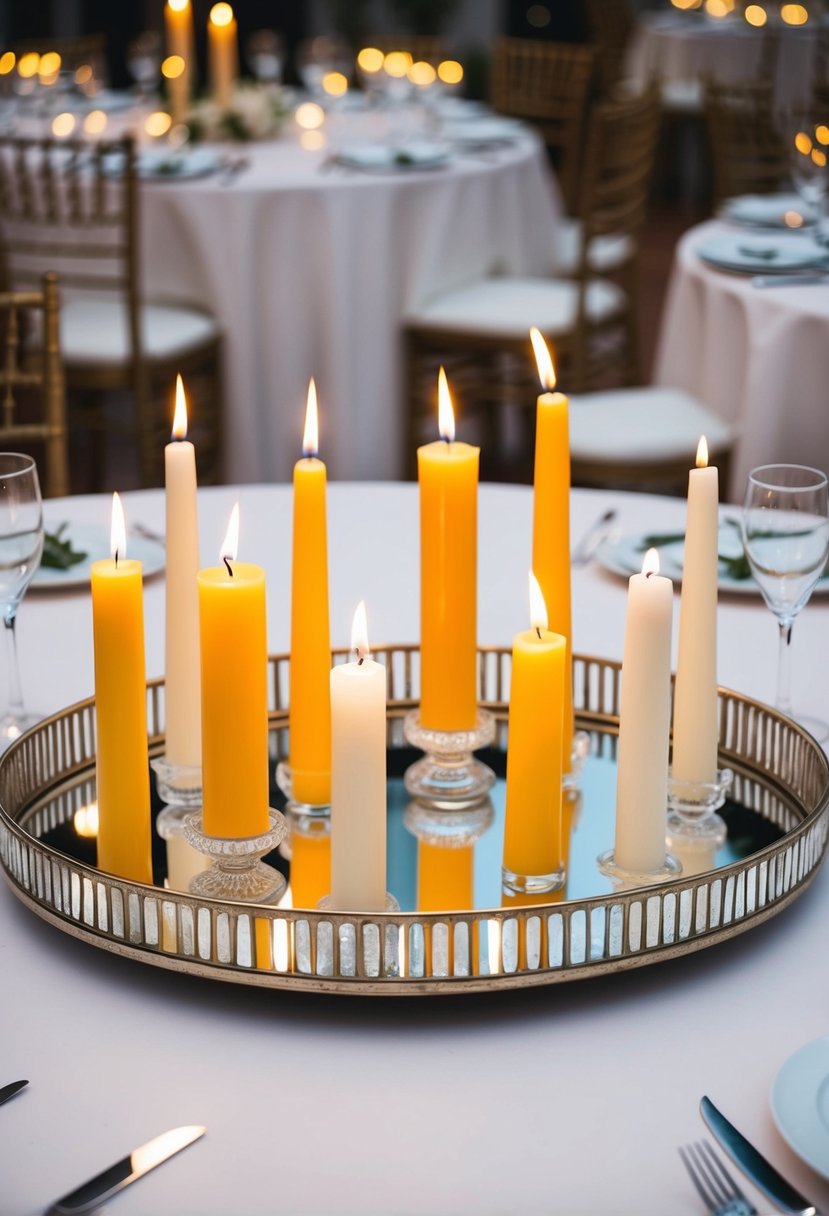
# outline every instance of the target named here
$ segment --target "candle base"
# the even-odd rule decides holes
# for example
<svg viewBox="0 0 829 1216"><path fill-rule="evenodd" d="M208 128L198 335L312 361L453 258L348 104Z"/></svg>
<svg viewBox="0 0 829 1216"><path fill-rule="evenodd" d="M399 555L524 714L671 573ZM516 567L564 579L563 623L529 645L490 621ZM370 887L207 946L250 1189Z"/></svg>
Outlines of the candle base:
<svg viewBox="0 0 829 1216"><path fill-rule="evenodd" d="M668 812L666 838L669 847L673 839L683 840L710 841L718 845L723 844L728 836L725 822L716 812L724 803L734 777L732 770L725 768L717 771L714 781L707 783L676 780L669 768L668 791Z"/></svg>
<svg viewBox="0 0 829 1216"><path fill-rule="evenodd" d="M193 809L202 806L202 771L200 766L186 766L171 764L165 755L151 759L150 765L155 775L157 793L160 799L169 805Z"/></svg>
<svg viewBox="0 0 829 1216"><path fill-rule="evenodd" d="M303 802L294 798L291 766L287 761L280 761L277 766L275 775L277 786L286 798L286 813L290 812L299 815L330 818L330 804L312 804Z"/></svg>
<svg viewBox="0 0 829 1216"><path fill-rule="evenodd" d="M335 912L346 914L354 909L344 909L337 907L332 895L328 894L318 901L317 908L319 911L330 912ZM381 911L387 913L392 913L400 911L400 905L396 898L386 891L384 907ZM363 908L359 909L361 917L365 915L372 910Z"/></svg>
<svg viewBox="0 0 829 1216"><path fill-rule="evenodd" d="M590 749L590 734L585 731L575 731L573 738L569 771L564 772L562 778L562 785L564 789L573 789L578 787L582 770Z"/></svg>
<svg viewBox="0 0 829 1216"><path fill-rule="evenodd" d="M491 800L487 798L475 806L447 811L414 801L409 804L404 813L403 822L407 830L418 839L425 843L451 848L463 848L472 844L489 830L494 820L495 813Z"/></svg>
<svg viewBox="0 0 829 1216"><path fill-rule="evenodd" d="M495 720L487 711L479 709L475 728L469 730L447 731L428 729L421 724L419 710L413 710L405 716L403 728L406 740L426 753L424 757L410 766L405 774L404 782L407 792L418 801L436 808L443 807L450 810L479 803L489 792L496 780L494 772L487 766L473 757L473 752L493 742L495 735Z"/></svg>
<svg viewBox="0 0 829 1216"><path fill-rule="evenodd" d="M563 867L547 874L535 875L528 875L518 874L502 866L502 888L507 894L536 895L541 896L560 890L565 886L566 878L566 872Z"/></svg>
<svg viewBox="0 0 829 1216"><path fill-rule="evenodd" d="M626 887L637 887L659 882L679 876L682 872L682 866L678 859L666 852L662 866L653 871L643 871L629 870L616 863L614 850L608 850L597 858L598 867L601 872L611 878L614 882Z"/></svg>
<svg viewBox="0 0 829 1216"><path fill-rule="evenodd" d="M165 841L175 837L184 835L187 821L193 812L193 808L187 805L178 804L178 805L167 806L156 816L156 831L159 837Z"/></svg>
<svg viewBox="0 0 829 1216"><path fill-rule="evenodd" d="M235 838L217 838L206 835L203 830L203 816L199 813L192 813L187 820L184 831L185 838L195 849L213 858L209 869L194 877L190 885L190 892L198 896L228 901L238 901L256 903L276 903L284 894L287 884L283 874L259 860L278 846L288 829L281 812L269 809L270 829L258 836Z"/></svg>

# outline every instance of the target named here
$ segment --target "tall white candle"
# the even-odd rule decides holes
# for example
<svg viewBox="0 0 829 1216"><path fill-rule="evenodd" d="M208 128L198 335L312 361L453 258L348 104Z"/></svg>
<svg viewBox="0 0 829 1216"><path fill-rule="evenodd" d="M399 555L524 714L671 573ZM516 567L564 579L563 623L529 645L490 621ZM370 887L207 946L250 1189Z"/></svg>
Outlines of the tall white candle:
<svg viewBox="0 0 829 1216"><path fill-rule="evenodd" d="M674 779L690 783L708 783L715 779L717 767L717 636L718 526L718 469L708 466L707 441L702 437L697 451L696 466L689 475L686 532L680 614L678 659L675 691L672 772Z"/></svg>
<svg viewBox="0 0 829 1216"><path fill-rule="evenodd" d="M352 648L359 656L358 660L332 668L330 675L332 744L331 767L331 903L336 910L382 911L385 906L386 884L386 672L383 666L370 659L364 605L362 601L355 614L352 632Z"/></svg>
<svg viewBox="0 0 829 1216"><path fill-rule="evenodd" d="M620 868L641 873L655 872L664 864L667 799L667 775L670 721L670 673L673 588L670 579L658 575L658 554L651 548L645 556L642 573L630 577L622 673L616 816L615 861Z"/></svg>
<svg viewBox="0 0 829 1216"><path fill-rule="evenodd" d="M166 525L166 654L165 658L166 758L171 765L198 768L201 764L199 612L197 578L199 563L196 466L194 445L186 440L187 428L186 402L181 377L177 376L176 407L171 441L165 449Z"/></svg>

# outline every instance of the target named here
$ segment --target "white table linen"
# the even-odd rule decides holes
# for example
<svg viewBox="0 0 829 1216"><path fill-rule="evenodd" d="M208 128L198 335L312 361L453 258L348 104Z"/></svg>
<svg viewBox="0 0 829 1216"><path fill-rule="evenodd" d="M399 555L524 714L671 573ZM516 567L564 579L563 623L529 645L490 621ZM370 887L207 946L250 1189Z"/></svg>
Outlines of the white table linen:
<svg viewBox="0 0 829 1216"><path fill-rule="evenodd" d="M798 1161L775 1132L767 1100L773 1076L790 1053L827 1030L829 877L822 871L794 906L744 936L687 958L601 979L501 995L414 999L327 998L243 988L168 973L95 950L40 922L0 881L0 1083L28 1076L29 1090L0 1111L0 1211L28 1216L152 1135L179 1123L204 1122L206 1139L114 1200L120 1216L175 1212L180 1216L436 1213L697 1216L701 1208L674 1147L702 1135L697 1100L706 1091L802 1190L829 1209L829 1186ZM400 642L418 637L417 491L413 485L337 485L330 491L331 613L334 644L346 644L354 603L365 596L374 639ZM24 684L32 704L51 711L93 690L90 597L82 593L27 597L18 620ZM505 644L526 621L526 572L530 561L532 497L526 487L484 486L480 502L480 642ZM267 567L270 648L288 648L291 497L286 487L241 489L242 555ZM723 600L719 611L720 681L756 697L772 699L776 654L775 621L758 598ZM573 571L574 644L581 653L622 656L626 582L591 566ZM794 628L794 697L801 710L827 715L829 602L814 600ZM612 505L624 530L683 525L683 502L578 490L573 496L573 536ZM237 490L224 488L200 494L201 554L212 561ZM164 580L145 587L148 672L162 672ZM49 517L107 521L110 503L103 497L48 503ZM163 526L163 495L153 491L124 495L128 521Z"/></svg>
<svg viewBox="0 0 829 1216"><path fill-rule="evenodd" d="M559 201L540 140L526 130L512 143L489 151L458 153L445 168L371 174L324 166L326 151L306 151L292 140L228 149L228 156L249 156L250 166L229 182L220 175L189 182L145 182L141 188L144 280L147 299L201 301L218 319L225 333L226 477L239 482L288 479L300 449L307 381L314 374L320 395L322 453L335 477L390 478L403 473L404 393L400 322L405 313L431 296L495 272L543 275L551 269Z"/></svg>
<svg viewBox="0 0 829 1216"><path fill-rule="evenodd" d="M721 232L737 231L717 221L691 228L678 243L662 320L654 371L654 383L687 390L739 429L732 460L731 496L741 501L750 468L768 462L794 462L829 470L829 427L827 423L827 387L829 380L829 292L826 284L754 288L750 276L724 272L704 265L694 250L702 241Z"/></svg>

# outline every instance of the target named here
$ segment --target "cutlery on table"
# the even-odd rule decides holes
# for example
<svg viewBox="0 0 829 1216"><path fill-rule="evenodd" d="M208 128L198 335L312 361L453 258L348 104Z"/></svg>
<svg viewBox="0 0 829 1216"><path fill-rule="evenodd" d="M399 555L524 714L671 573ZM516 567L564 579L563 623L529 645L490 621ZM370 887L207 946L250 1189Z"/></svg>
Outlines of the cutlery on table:
<svg viewBox="0 0 829 1216"><path fill-rule="evenodd" d="M769 276L758 275L753 277L751 281L754 288L766 288L784 286L806 286L824 283L829 279L829 272L824 272L815 271L811 272L773 275Z"/></svg>
<svg viewBox="0 0 829 1216"><path fill-rule="evenodd" d="M756 1216L756 1209L747 1198L706 1141L701 1141L678 1149L689 1176L708 1211L714 1216Z"/></svg>
<svg viewBox="0 0 829 1216"><path fill-rule="evenodd" d="M700 1103L700 1113L718 1142L754 1185L776 1205L780 1212L796 1216L818 1216L817 1209L785 1180L777 1171L729 1121L716 1107L707 1096L703 1096Z"/></svg>
<svg viewBox="0 0 829 1216"><path fill-rule="evenodd" d="M28 1080L20 1080L8 1084L0 1088L0 1105L12 1098L29 1084Z"/></svg>
<svg viewBox="0 0 829 1216"><path fill-rule="evenodd" d="M226 186L231 185L240 174L245 170L250 167L250 159L244 156L235 159L229 160L224 167L219 178L221 184Z"/></svg>
<svg viewBox="0 0 829 1216"><path fill-rule="evenodd" d="M46 1216L78 1216L92 1211L115 1194L206 1134L205 1126L184 1126L172 1129L149 1141L57 1201L49 1207Z"/></svg>
<svg viewBox="0 0 829 1216"><path fill-rule="evenodd" d="M608 509L588 528L576 545L571 556L571 566L578 566L587 564L595 554L601 544L609 534L618 512L614 509Z"/></svg>
<svg viewBox="0 0 829 1216"><path fill-rule="evenodd" d="M147 526L140 522L135 522L130 524L129 531L147 540L155 542L163 545L167 542L164 534Z"/></svg>

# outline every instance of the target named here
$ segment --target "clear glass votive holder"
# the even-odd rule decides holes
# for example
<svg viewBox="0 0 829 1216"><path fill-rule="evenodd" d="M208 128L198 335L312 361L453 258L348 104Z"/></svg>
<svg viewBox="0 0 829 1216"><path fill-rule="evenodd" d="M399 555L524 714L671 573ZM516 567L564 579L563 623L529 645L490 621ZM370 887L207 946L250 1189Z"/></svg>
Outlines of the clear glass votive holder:
<svg viewBox="0 0 829 1216"><path fill-rule="evenodd" d="M615 851L611 849L599 855L597 862L599 870L622 888L633 888L672 879L682 874L682 863L670 853L665 854L663 864L655 870L647 871L631 870L619 865L615 858Z"/></svg>
<svg viewBox="0 0 829 1216"><path fill-rule="evenodd" d="M288 882L280 872L261 861L262 857L278 847L287 830L286 820L281 813L271 808L269 812L269 831L251 837L219 838L206 835L203 829L203 815L194 811L187 820L184 831L185 839L197 850L211 857L212 861L210 868L194 877L190 885L191 894L220 900L259 903L277 903L284 893Z"/></svg>
<svg viewBox="0 0 829 1216"><path fill-rule="evenodd" d="M502 866L502 887L505 893L535 896L541 896L564 889L566 881L566 871L563 866L545 874L524 875L516 873L506 867Z"/></svg>
<svg viewBox="0 0 829 1216"><path fill-rule="evenodd" d="M155 775L157 793L160 799L172 807L179 807L191 810L202 806L202 773L201 766L185 766L173 764L168 761L165 754L150 760L150 766Z"/></svg>
<svg viewBox="0 0 829 1216"><path fill-rule="evenodd" d="M419 710L411 710L404 719L403 730L406 741L427 753L407 769L404 778L405 788L412 797L423 803L451 810L476 804L486 797L496 780L495 773L485 764L474 758L473 752L494 742L496 725L492 714L479 708L475 727L469 730L447 731L430 729L421 724Z"/></svg>
<svg viewBox="0 0 829 1216"><path fill-rule="evenodd" d="M347 915L349 911L356 911L352 909L345 909L339 908L333 899L332 895L328 894L318 901L317 908L320 911L335 912ZM396 898L386 891L384 907L381 911L385 913L392 913L400 911L400 905ZM372 910L360 909L359 914L364 916Z"/></svg>
<svg viewBox="0 0 829 1216"><path fill-rule="evenodd" d="M275 775L277 786L286 797L286 812L315 817L330 817L330 803L322 804L312 804L303 802L294 798L291 765L286 761L280 761L277 765Z"/></svg>
<svg viewBox="0 0 829 1216"><path fill-rule="evenodd" d="M725 822L716 812L724 804L734 777L733 771L728 768L717 770L714 780L708 783L676 780L669 767L668 782L668 812L666 832L666 839L669 849L673 839L709 840L720 846L727 839L727 828Z"/></svg>
<svg viewBox="0 0 829 1216"><path fill-rule="evenodd" d="M458 809L447 810L413 801L406 808L403 818L404 825L411 834L424 843L452 848L463 848L472 844L485 834L494 821L495 813L491 800L487 798L475 805Z"/></svg>

